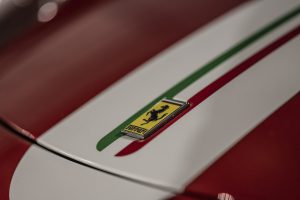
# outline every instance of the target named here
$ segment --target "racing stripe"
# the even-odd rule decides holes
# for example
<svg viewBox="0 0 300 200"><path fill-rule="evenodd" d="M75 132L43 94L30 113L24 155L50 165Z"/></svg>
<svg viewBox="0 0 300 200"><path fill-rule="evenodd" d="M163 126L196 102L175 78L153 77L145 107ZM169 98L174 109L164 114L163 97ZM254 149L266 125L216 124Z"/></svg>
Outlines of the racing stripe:
<svg viewBox="0 0 300 200"><path fill-rule="evenodd" d="M237 54L237 53L275 29L299 14L300 12L300 6L285 15L279 18L265 27L255 33L242 41L233 47L217 57L213 60L193 73L171 88L164 93L159 96L147 105L117 127L101 139L97 144L97 150L101 151L104 149L116 140L122 136L121 130L127 125L131 123L135 119L143 113L149 109L160 100L166 97L169 98L173 98L177 94L194 82L210 71L215 68L228 59ZM146 142L150 140L148 139ZM144 144L145 142L141 143Z"/></svg>
<svg viewBox="0 0 300 200"><path fill-rule="evenodd" d="M295 94L298 89L299 80L297 74L299 73L297 52L300 38L295 39L276 51L236 78L219 90L166 130L159 138L137 153L121 158L113 156L132 141L125 137L119 140L102 152L98 152L95 147L98 139L120 124L142 107L165 91L209 61L216 55L220 54L290 10L295 9L300 3L292 0L290 5L279 1L261 1L248 4L232 12L203 29L201 29L150 61L132 73L98 96L57 125L38 138L38 143L52 150L84 164L106 171L173 191L180 191L191 180L228 149L242 138L254 127ZM187 88L181 94L204 80L209 84L241 62L289 31L299 23L299 16L298 16L245 49ZM203 88L198 86L198 91L184 93L188 98ZM217 76L211 77L214 72L218 72Z"/></svg>
<svg viewBox="0 0 300 200"><path fill-rule="evenodd" d="M135 141L116 154L116 156L124 156L133 153L137 151L148 143L161 133L165 129L170 126L176 121L198 105L226 84L251 67L265 57L295 37L300 33L300 25L288 33L258 52L237 66L227 73L205 88L196 94L188 100L190 107L162 128L155 134L146 140L142 141Z"/></svg>

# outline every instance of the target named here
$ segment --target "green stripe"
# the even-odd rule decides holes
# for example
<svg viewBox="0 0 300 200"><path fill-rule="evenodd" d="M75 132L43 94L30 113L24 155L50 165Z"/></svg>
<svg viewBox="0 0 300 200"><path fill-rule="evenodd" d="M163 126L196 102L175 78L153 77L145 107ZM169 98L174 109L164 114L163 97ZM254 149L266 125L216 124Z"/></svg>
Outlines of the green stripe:
<svg viewBox="0 0 300 200"><path fill-rule="evenodd" d="M124 122L102 138L97 144L97 150L101 151L104 149L116 140L122 136L121 131L124 127L130 123L139 116L145 112L152 107L152 106L163 98L172 98L184 89L206 74L210 71L218 66L233 56L253 43L289 20L296 16L300 13L300 7L296 8L287 14L279 18L273 22L250 36L244 40L243 40L211 61L178 83L155 99Z"/></svg>

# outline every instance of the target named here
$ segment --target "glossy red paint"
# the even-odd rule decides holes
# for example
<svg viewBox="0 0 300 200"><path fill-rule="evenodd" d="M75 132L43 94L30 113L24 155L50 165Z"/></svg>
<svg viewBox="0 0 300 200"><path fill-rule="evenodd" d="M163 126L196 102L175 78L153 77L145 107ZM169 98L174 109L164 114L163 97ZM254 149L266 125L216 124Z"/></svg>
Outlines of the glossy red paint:
<svg viewBox="0 0 300 200"><path fill-rule="evenodd" d="M190 106L186 110L176 117L174 119L164 126L156 133L151 136L146 140L140 141L136 140L131 143L126 147L116 154L116 156L125 156L133 153L137 151L143 147L150 142L161 133L175 122L210 96L229 82L248 69L278 48L279 48L287 42L297 36L300 32L300 26L297 27L275 41L261 50L244 61L212 83L202 90L189 99Z"/></svg>
<svg viewBox="0 0 300 200"><path fill-rule="evenodd" d="M19 162L30 145L29 143L15 135L7 131L3 128L0 125L0 199L3 200L9 200L9 192L11 180L15 170Z"/></svg>
<svg viewBox="0 0 300 200"><path fill-rule="evenodd" d="M44 26L38 27L32 32L0 52L0 116L16 126L26 130L35 137L37 137L80 106L141 64L188 34L226 12L244 2L246 0L226 0L220 1L202 0L204 1L194 0L183 1L179 0L165 1L139 0L119 1L92 1L91 6L87 6L85 1L74 0L70 2L54 20Z"/></svg>
<svg viewBox="0 0 300 200"><path fill-rule="evenodd" d="M187 187L185 193L201 196L202 193L216 195L221 192L225 192L231 194L235 199L250 200L267 200L265 199L280 200L285 199L294 200L299 199L300 193L299 187L300 177L300 156L300 126L299 122L300 116L300 93L295 96L252 131L244 138L191 183Z"/></svg>

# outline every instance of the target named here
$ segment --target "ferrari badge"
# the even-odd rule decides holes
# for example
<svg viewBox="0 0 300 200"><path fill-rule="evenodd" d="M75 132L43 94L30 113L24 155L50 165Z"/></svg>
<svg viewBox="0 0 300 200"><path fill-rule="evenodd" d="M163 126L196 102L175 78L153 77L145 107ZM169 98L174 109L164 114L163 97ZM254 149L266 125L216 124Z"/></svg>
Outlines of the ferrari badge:
<svg viewBox="0 0 300 200"><path fill-rule="evenodd" d="M160 128L176 116L189 105L185 102L176 100L163 99L154 105L148 110L128 125L121 132L129 136L139 139L145 139L154 133Z"/></svg>

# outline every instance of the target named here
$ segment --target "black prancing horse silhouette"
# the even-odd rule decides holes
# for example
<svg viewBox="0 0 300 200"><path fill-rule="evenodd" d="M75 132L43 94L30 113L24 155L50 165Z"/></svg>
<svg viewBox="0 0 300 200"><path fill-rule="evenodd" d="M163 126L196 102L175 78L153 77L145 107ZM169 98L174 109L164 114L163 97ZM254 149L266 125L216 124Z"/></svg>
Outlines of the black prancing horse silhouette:
<svg viewBox="0 0 300 200"><path fill-rule="evenodd" d="M150 117L148 119L144 119L142 120L146 122L144 123L140 124L143 125L147 124L152 121L156 121L161 119L167 115L168 113L163 114L161 117L158 117L158 114L165 112L168 108L169 110L169 106L168 105L165 105L161 106L161 108L157 110L153 109L151 111L147 112L146 116L148 116L150 113Z"/></svg>

